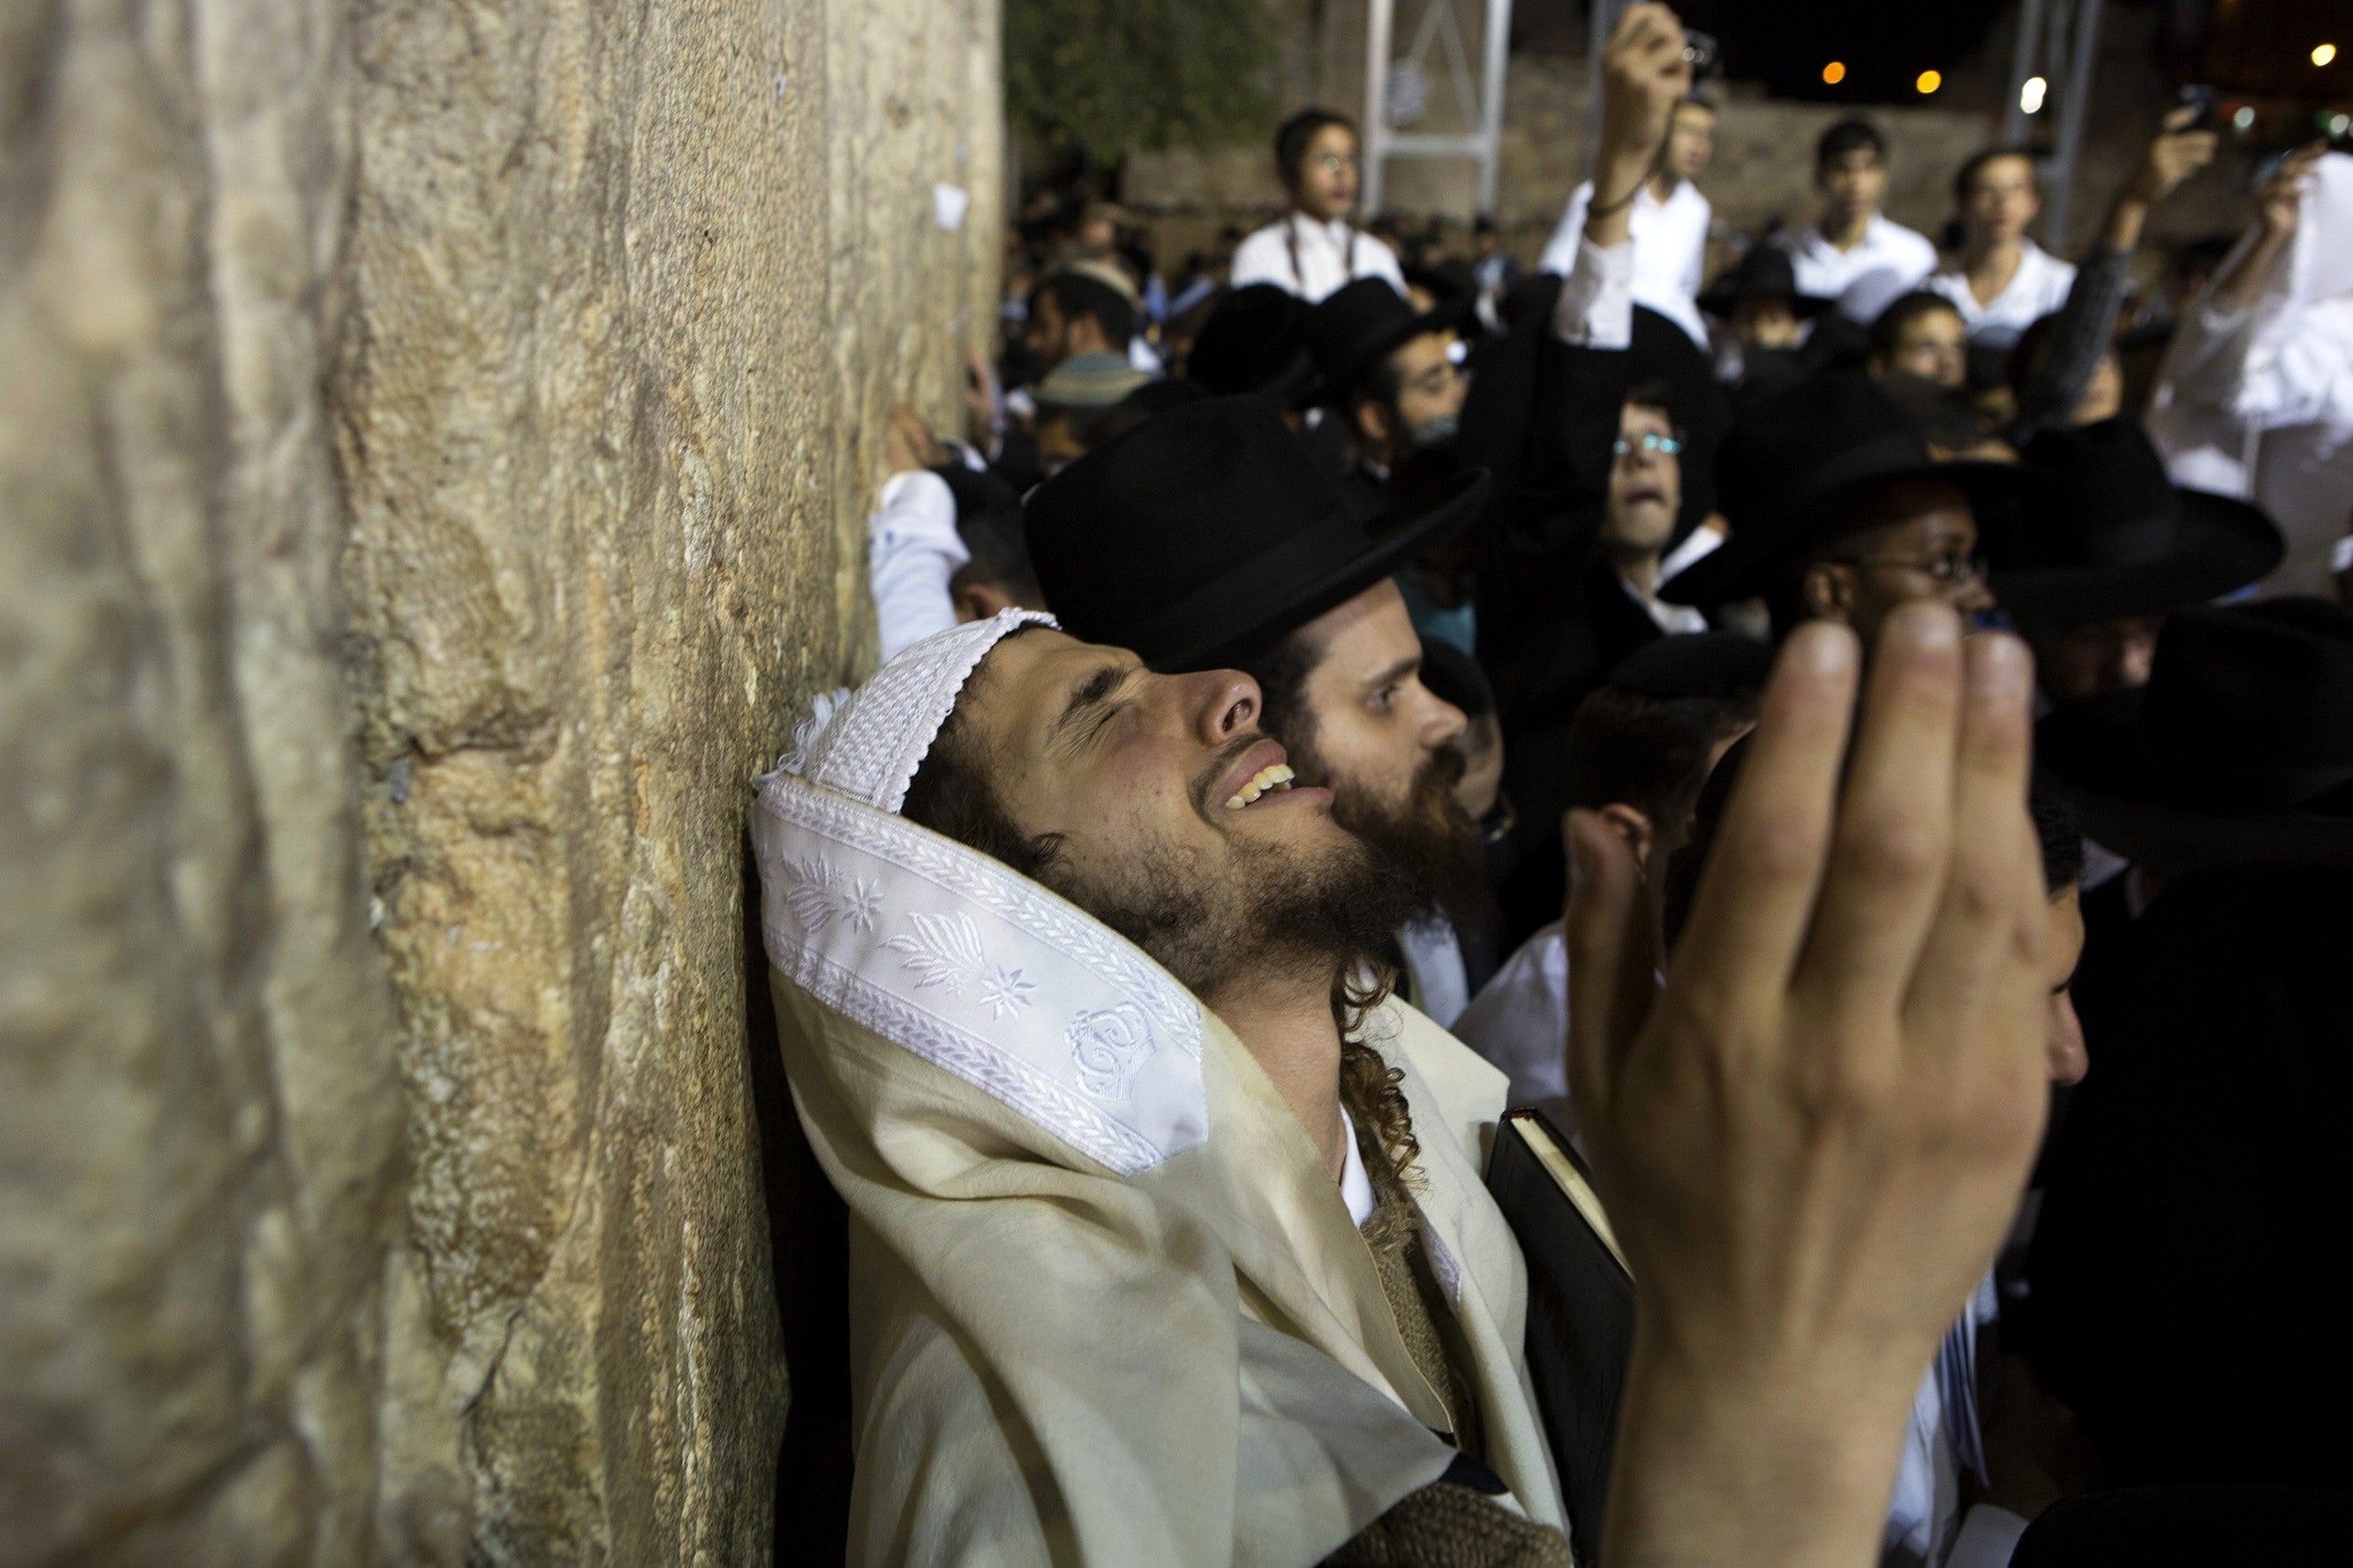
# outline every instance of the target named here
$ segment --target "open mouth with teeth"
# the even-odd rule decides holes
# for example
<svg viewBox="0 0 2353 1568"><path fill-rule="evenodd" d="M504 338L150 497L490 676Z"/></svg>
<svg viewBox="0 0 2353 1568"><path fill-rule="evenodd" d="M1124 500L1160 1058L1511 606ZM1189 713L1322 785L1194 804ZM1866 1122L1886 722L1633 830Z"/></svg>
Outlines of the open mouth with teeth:
<svg viewBox="0 0 2353 1568"><path fill-rule="evenodd" d="M1276 763L1260 770L1224 803L1228 810L1243 809L1253 805L1268 794L1289 792L1295 776L1294 772L1288 764Z"/></svg>

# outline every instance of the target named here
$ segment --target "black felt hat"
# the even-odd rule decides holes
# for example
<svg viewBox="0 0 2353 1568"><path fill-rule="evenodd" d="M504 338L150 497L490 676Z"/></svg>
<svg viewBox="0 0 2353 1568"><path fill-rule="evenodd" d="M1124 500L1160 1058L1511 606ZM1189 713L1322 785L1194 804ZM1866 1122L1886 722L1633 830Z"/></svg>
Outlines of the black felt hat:
<svg viewBox="0 0 2353 1568"><path fill-rule="evenodd" d="M1834 299L1800 294L1790 255L1773 244L1753 245L1737 263L1721 273L1712 286L1698 296L1698 305L1708 313L1723 317L1733 316L1745 299L1777 299L1785 303L1799 319L1811 319L1834 306Z"/></svg>
<svg viewBox="0 0 2353 1568"><path fill-rule="evenodd" d="M2244 606L2180 611L2169 618L2156 642L2149 684L2063 705L2037 726L2039 763L2076 804L2089 837L2121 855L2175 872L2213 865L2271 861L2353 864L2353 611L2318 598L2282 598Z"/></svg>
<svg viewBox="0 0 2353 1568"><path fill-rule="evenodd" d="M1369 521L1357 521L1336 480L1324 473L1263 398L1211 398L1165 412L1074 462L1031 495L1024 518L1029 549L1048 604L1066 631L1083 640L1129 648L1159 671L1213 668L1251 656L1308 620L1373 585L1407 558L1478 517L1489 485L1484 471L1467 472L1407 496Z"/></svg>
<svg viewBox="0 0 2353 1568"><path fill-rule="evenodd" d="M2083 427L2049 430L2037 435L2025 449L2026 461L2049 473L2051 486L2041 504L2019 526L1988 536L1992 591L2006 610L2058 624L2157 615L2214 600L2253 583L2277 567L2284 552L2284 537L2261 509L2243 501L2172 486L2156 449L2137 419L2121 416Z"/></svg>
<svg viewBox="0 0 2353 1568"><path fill-rule="evenodd" d="M1672 602L1707 606L1766 594L1812 544L1845 527L1844 502L1864 487L1903 477L1931 477L1950 482L1966 495L1983 524L2005 515L2009 507L2041 491L2043 475L2018 463L1939 462L1892 403L1867 376L1856 372L1829 372L1743 407L1717 458L1718 504L1732 527L1726 544L1663 584L1659 597Z"/></svg>
<svg viewBox="0 0 2353 1568"><path fill-rule="evenodd" d="M1318 373L1321 392L1326 401L1345 397L1350 388L1385 356L1412 339L1424 333L1454 330L1469 315L1476 299L1468 296L1446 300L1426 312L1418 312L1392 285L1379 278L1362 278L1346 284L1308 310L1302 333Z"/></svg>
<svg viewBox="0 0 2353 1568"><path fill-rule="evenodd" d="M1758 696L1769 676L1774 655L1769 646L1739 632L1719 631L1665 636L1645 644L1619 663L1608 676L1610 683L1655 697L1737 700Z"/></svg>
<svg viewBox="0 0 2353 1568"><path fill-rule="evenodd" d="M1301 332L1308 306L1296 296L1273 284L1252 284L1227 293L1212 309L1194 340L1186 361L1186 377L1218 396L1253 392L1288 409L1315 381L1315 368Z"/></svg>

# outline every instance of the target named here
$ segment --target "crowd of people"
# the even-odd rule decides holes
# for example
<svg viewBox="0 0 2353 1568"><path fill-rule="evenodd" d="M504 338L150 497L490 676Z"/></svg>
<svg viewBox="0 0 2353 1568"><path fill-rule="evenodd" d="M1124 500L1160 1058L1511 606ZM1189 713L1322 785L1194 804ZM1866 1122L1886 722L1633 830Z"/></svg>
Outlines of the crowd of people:
<svg viewBox="0 0 2353 1568"><path fill-rule="evenodd" d="M1012 274L1003 356L971 363L965 431L894 415L868 564L884 663L862 687L823 700L759 795L753 825L785 1056L803 1128L852 1215L853 1558L878 1562L1795 1565L2353 1560L2337 1318L2351 1299L2353 1024L2338 977L2353 924L2353 155L2297 149L2265 172L2248 230L2162 301L2130 288L2148 214L2217 151L2189 110L2169 117L2074 262L2036 243L2036 156L1996 146L1960 167L1944 246L1880 211L1896 147L1863 119L1832 125L1814 151L1818 209L1705 277L1713 123L1670 10L1635 4L1609 40L1594 169L1525 277L1485 222L1467 259L1407 255L1357 220L1358 138L1345 116L1309 109L1273 137L1290 211L1168 286L1112 207L1087 205ZM1633 1324L1562 1308L1556 1236L1488 1188L1500 1140L1533 1127Z"/></svg>

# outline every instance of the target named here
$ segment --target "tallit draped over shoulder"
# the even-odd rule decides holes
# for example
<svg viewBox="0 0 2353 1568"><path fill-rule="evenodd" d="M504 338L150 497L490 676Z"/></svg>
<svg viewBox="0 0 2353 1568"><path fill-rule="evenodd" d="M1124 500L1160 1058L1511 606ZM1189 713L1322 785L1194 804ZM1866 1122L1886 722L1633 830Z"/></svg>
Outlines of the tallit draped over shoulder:
<svg viewBox="0 0 2353 1568"><path fill-rule="evenodd" d="M1098 921L1000 865L894 815L915 766L886 747L863 747L871 792L828 775L824 736L761 782L752 823L783 1055L801 1124L851 1214L850 1310L855 1453L851 1562L1311 1564L1450 1466L1444 1402L1414 1368L1337 1185L1254 1057L1163 970ZM1425 1234L1471 1347L1493 1467L1531 1519L1561 1525L1559 1496L1519 1354L1527 1285L1509 1234L1477 1179L1481 1118L1500 1112L1501 1077L1412 1010L1391 1005L1369 1041L1403 1070L1426 1166Z"/></svg>

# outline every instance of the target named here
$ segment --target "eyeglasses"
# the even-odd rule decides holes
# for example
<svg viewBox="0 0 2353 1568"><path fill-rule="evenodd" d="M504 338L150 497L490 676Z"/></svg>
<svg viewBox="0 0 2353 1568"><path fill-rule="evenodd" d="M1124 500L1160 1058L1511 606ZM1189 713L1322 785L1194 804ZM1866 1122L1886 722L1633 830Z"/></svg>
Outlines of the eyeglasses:
<svg viewBox="0 0 2353 1568"><path fill-rule="evenodd" d="M1312 167L1327 174L1337 174L1344 170L1353 170L1359 166L1356 157L1332 153L1314 155L1309 161Z"/></svg>
<svg viewBox="0 0 2353 1568"><path fill-rule="evenodd" d="M1634 440L1621 436L1612 442L1612 452L1616 456L1627 456L1638 445L1645 453L1672 456L1679 455L1685 443L1675 437L1645 432Z"/></svg>
<svg viewBox="0 0 2353 1568"><path fill-rule="evenodd" d="M1897 555L1864 555L1837 558L1840 564L1859 566L1885 566L1920 572L1942 584L1956 586L1985 580L1988 568L1984 555L1949 551L1930 557Z"/></svg>

